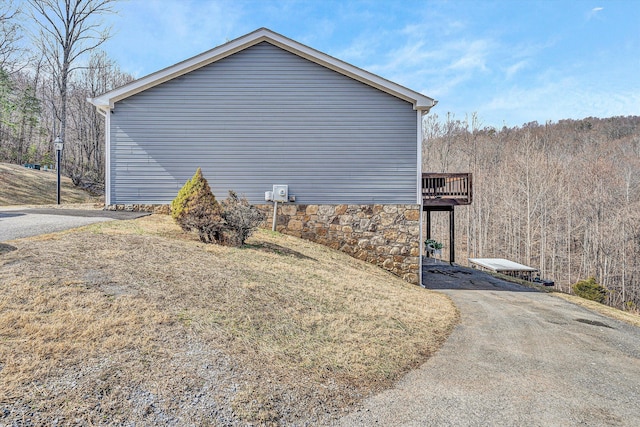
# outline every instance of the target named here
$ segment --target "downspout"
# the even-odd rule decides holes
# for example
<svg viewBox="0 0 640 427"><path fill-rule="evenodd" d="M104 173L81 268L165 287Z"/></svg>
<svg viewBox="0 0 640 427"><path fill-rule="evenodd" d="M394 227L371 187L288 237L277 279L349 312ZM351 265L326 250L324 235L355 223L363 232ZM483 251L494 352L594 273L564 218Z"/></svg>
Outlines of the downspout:
<svg viewBox="0 0 640 427"><path fill-rule="evenodd" d="M95 107L99 114L105 118L105 208L111 204L111 179L110 166L111 162L110 155L110 122L111 108L95 103L94 98L86 98L87 102L91 103Z"/></svg>
<svg viewBox="0 0 640 427"><path fill-rule="evenodd" d="M111 127L110 123L111 111L110 109L108 110L103 110L105 119L105 208L111 205L111 144L110 131Z"/></svg>
<svg viewBox="0 0 640 427"><path fill-rule="evenodd" d="M418 241L419 247L419 275L418 273L419 281L419 285L423 287L423 244L422 240L423 236L423 208L422 185L422 154L423 132L422 126L423 118L426 113L422 110L417 110L417 144L418 148L417 159L417 202L420 207L419 216L419 237Z"/></svg>
<svg viewBox="0 0 640 427"><path fill-rule="evenodd" d="M433 100L432 105L424 108L417 111L418 119L417 127L418 151L418 163L417 170L418 178L417 176L418 183L417 187L418 195L418 204L420 205L419 220L419 267L419 285L424 287L423 280L423 268L424 246L422 241L424 234L424 222L423 218L424 214L424 200L422 196L422 162L423 128L423 119L438 102L437 100Z"/></svg>

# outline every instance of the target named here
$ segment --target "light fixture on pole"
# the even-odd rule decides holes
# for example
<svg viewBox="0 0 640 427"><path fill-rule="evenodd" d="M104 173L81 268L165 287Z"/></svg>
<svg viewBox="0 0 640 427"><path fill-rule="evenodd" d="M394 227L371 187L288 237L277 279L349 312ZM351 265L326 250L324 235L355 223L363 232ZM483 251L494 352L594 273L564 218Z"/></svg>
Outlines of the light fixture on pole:
<svg viewBox="0 0 640 427"><path fill-rule="evenodd" d="M54 147L56 151L57 158L56 162L57 178L57 204L60 205L60 187L61 175L60 171L61 155L63 148L64 144L62 139L59 136L54 139Z"/></svg>

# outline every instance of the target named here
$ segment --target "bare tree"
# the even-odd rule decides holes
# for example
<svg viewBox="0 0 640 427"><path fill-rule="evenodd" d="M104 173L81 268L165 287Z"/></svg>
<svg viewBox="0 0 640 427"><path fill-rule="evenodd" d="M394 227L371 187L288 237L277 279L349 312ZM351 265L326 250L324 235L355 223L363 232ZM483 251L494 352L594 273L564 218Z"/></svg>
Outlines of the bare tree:
<svg viewBox="0 0 640 427"><path fill-rule="evenodd" d="M92 53L86 68L77 73L69 87L68 103L69 103L67 138L75 140L73 156L74 160L70 174L71 178L86 187L90 186L95 190L103 184L105 155L104 150L104 119L93 106L86 102L87 97L94 97L127 83L134 79L131 75L122 72L117 64L107 56L105 52L97 50Z"/></svg>
<svg viewBox="0 0 640 427"><path fill-rule="evenodd" d="M440 123L435 116L433 120L425 120L425 144L423 148L423 171L474 172L474 200L472 205L457 210L456 219L460 232L457 259L462 260L466 257L505 257L529 264L540 269L543 275L554 280L560 289L567 291L578 280L592 276L609 289L608 304L630 310L639 310L640 297L640 117L589 118L582 120L563 120L557 123L540 124L532 122L516 128L482 129L466 120L463 129L451 132L451 118L446 116ZM445 234L447 224L433 221L434 234Z"/></svg>
<svg viewBox="0 0 640 427"><path fill-rule="evenodd" d="M110 37L110 28L103 25L101 18L104 14L113 13L112 5L117 0L27 0L31 7L31 15L38 24L39 31L36 39L40 49L47 61L55 80L60 98L60 109L56 113L60 123L59 134L64 140L66 135L68 87L71 74L79 68L79 60L83 55L104 43Z"/></svg>
<svg viewBox="0 0 640 427"><path fill-rule="evenodd" d="M17 55L22 50L18 44L21 38L22 28L18 21L21 11L19 7L15 5L13 0L6 0L0 7L0 69L7 71L11 71L15 64Z"/></svg>

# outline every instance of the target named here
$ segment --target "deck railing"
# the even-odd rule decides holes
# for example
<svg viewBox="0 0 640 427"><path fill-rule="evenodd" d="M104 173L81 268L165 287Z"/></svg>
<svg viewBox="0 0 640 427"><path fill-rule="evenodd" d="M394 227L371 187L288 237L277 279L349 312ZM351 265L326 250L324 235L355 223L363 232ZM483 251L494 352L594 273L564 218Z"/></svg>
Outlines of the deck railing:
<svg viewBox="0 0 640 427"><path fill-rule="evenodd" d="M423 202L425 206L444 206L467 205L472 202L472 174L468 173L422 173L422 188Z"/></svg>

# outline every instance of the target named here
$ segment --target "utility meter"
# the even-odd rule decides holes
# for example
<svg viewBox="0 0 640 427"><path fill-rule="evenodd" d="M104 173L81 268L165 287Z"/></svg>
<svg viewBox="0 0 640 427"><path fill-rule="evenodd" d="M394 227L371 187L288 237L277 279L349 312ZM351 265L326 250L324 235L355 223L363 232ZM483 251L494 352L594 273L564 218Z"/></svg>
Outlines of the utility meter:
<svg viewBox="0 0 640 427"><path fill-rule="evenodd" d="M289 201L288 192L288 185L273 185L273 201L278 202L287 202Z"/></svg>

